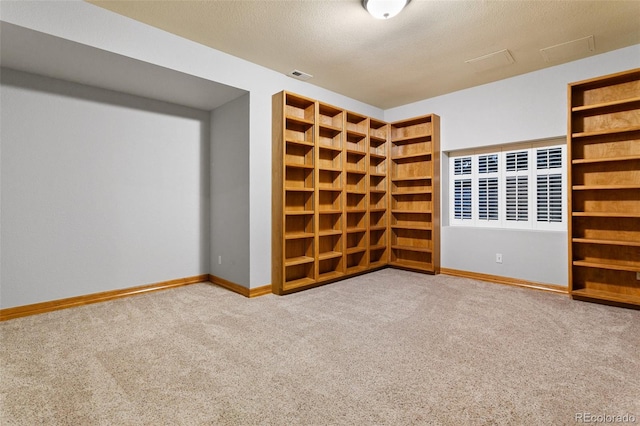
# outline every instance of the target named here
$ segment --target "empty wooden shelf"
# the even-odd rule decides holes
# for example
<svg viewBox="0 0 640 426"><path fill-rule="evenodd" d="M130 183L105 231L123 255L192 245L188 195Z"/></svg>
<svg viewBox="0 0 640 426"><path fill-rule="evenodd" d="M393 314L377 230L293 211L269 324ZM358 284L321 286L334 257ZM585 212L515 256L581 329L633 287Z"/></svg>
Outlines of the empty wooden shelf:
<svg viewBox="0 0 640 426"><path fill-rule="evenodd" d="M570 193L569 252L570 292L573 298L636 307L640 306L640 69L624 72L570 84L568 88L568 135L569 168L568 172Z"/></svg>
<svg viewBox="0 0 640 426"><path fill-rule="evenodd" d="M273 126L272 287L275 294L284 294L390 265L431 273L439 272L439 223L434 208L439 202L437 187L439 178L438 153L439 118L432 115L391 124L287 92L281 92L273 96Z"/></svg>
<svg viewBox="0 0 640 426"><path fill-rule="evenodd" d="M390 264L395 266L434 273L438 273L440 268L439 247L439 133L439 117L435 115L428 115L394 123L390 127L391 131L390 148L391 170L390 209L391 251Z"/></svg>

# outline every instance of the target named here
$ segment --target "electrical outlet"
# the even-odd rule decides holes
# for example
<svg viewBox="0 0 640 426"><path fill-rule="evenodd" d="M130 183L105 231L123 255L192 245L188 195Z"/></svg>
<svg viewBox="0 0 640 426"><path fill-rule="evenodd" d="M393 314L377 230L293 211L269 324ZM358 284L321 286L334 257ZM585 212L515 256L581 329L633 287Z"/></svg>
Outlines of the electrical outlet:
<svg viewBox="0 0 640 426"><path fill-rule="evenodd" d="M640 272L637 272L636 275L636 279L639 280L640 280Z"/></svg>
<svg viewBox="0 0 640 426"><path fill-rule="evenodd" d="M220 256L218 256L218 264L221 265L222 263L222 257Z"/></svg>
<svg viewBox="0 0 640 426"><path fill-rule="evenodd" d="M503 263L503 261L502 254L500 253L496 253L496 263Z"/></svg>

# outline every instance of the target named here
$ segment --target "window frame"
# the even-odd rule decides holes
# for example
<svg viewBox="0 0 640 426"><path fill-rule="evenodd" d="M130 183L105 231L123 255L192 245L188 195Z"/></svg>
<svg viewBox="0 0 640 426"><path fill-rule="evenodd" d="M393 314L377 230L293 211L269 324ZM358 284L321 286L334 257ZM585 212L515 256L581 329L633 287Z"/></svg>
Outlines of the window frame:
<svg viewBox="0 0 640 426"><path fill-rule="evenodd" d="M559 231L566 231L568 222L567 213L567 176L566 137L547 140L488 147L483 148L453 151L448 153L449 171L449 225L454 226L505 229ZM538 191L537 182L540 175L552 176L560 173L561 179L561 221L538 221ZM513 176L527 176L527 220L514 221L507 219L507 178ZM480 219L480 179L498 177L498 220ZM455 186L456 181L471 179L471 219L456 218L455 206L456 202ZM537 169L537 155L539 149L553 149L560 148L561 156L561 168ZM527 151L527 170L507 171L507 154L520 151ZM480 173L480 157L497 154L498 164L498 171L490 173ZM471 157L471 174L455 175L455 167L456 159ZM547 195L549 204L551 196ZM549 206L548 211L553 210Z"/></svg>

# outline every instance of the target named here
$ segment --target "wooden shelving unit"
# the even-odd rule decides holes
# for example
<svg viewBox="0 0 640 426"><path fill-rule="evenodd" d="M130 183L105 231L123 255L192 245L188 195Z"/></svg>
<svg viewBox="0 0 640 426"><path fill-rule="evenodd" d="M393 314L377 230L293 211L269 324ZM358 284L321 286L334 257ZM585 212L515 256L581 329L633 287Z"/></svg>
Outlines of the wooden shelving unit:
<svg viewBox="0 0 640 426"><path fill-rule="evenodd" d="M281 213L277 216L273 216L273 231L279 242L272 245L274 261L272 277L279 282L282 290L291 289L315 283L317 271L315 261L317 246L315 213L316 199L316 181L315 169L317 152L314 141L316 106L315 101L298 96L284 93L274 99L273 114L279 119L280 126L273 126L273 137L280 139L282 143L273 145L274 153L280 159L278 168L274 167L273 192L274 209Z"/></svg>
<svg viewBox="0 0 640 426"><path fill-rule="evenodd" d="M439 242L432 240L439 226L432 207L439 203L434 186L438 181L437 152L439 123L437 116L426 116L404 123L396 123L394 129L387 123L287 92L281 92L273 96L273 194L272 285L274 293L283 294L386 266L394 259L393 265L426 272L438 273ZM402 136L393 145L389 140L394 131ZM419 169L420 173L406 173L411 168Z"/></svg>
<svg viewBox="0 0 640 426"><path fill-rule="evenodd" d="M569 178L571 219L569 225L569 255L570 291L573 298L636 307L640 307L640 68L630 71L570 84L568 88L568 122Z"/></svg>
<svg viewBox="0 0 640 426"><path fill-rule="evenodd" d="M370 119L368 132L369 136L368 152L369 158L369 173L368 177L369 199L368 236L369 245L368 252L370 267L374 267L387 265L389 261L389 223L388 219L389 201L389 181L388 177L389 165L389 125L381 121Z"/></svg>
<svg viewBox="0 0 640 426"><path fill-rule="evenodd" d="M343 126L344 115L343 111L332 106L318 103L318 125L316 129L317 173L317 184L316 217L317 251L316 268L318 272L316 276L316 282L321 282L337 278L345 274L343 261L344 245L343 233L344 227L344 216L343 212L344 194L343 169L344 165L343 142L344 137Z"/></svg>
<svg viewBox="0 0 640 426"><path fill-rule="evenodd" d="M440 268L439 255L439 155L439 118L436 114L419 117L390 124L390 156L391 164L390 215L391 219L390 226L390 265L438 274Z"/></svg>

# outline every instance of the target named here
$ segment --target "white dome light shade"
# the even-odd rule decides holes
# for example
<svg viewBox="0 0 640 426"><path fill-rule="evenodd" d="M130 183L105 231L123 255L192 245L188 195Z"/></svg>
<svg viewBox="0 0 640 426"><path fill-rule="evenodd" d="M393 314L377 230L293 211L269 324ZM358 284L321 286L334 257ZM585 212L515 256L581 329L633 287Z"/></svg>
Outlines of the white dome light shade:
<svg viewBox="0 0 640 426"><path fill-rule="evenodd" d="M374 18L379 19L387 19L391 18L395 16L408 4L410 0L363 0L363 6Z"/></svg>

